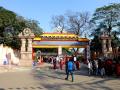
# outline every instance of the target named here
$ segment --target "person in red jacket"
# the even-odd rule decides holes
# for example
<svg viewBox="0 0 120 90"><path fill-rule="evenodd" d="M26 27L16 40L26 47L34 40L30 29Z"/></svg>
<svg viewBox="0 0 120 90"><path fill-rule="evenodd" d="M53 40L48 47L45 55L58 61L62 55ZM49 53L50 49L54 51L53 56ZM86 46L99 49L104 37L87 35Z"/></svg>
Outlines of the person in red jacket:
<svg viewBox="0 0 120 90"><path fill-rule="evenodd" d="M64 63L62 57L60 60L60 69L62 70L63 69L63 65Z"/></svg>
<svg viewBox="0 0 120 90"><path fill-rule="evenodd" d="M80 62L78 61L75 62L76 66L76 69L79 70L80 70Z"/></svg>

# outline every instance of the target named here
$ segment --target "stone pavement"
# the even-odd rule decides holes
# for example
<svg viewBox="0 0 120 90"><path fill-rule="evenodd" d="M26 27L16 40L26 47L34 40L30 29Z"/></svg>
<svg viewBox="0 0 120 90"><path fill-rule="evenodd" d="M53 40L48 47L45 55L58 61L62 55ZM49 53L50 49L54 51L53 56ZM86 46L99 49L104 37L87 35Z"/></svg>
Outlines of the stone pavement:
<svg viewBox="0 0 120 90"><path fill-rule="evenodd" d="M12 72L8 72L2 73L0 75L0 90L120 90L120 78L116 78L108 77L103 78L91 76L87 76L87 73L85 68L83 65L80 71L76 71L75 74L75 81L73 82L71 82L71 78L70 77L68 81L64 80L65 76L66 77L64 70L54 70L49 67L52 65L48 64L45 64L41 66L43 67L37 67L32 69L30 68L20 68L16 71Z"/></svg>

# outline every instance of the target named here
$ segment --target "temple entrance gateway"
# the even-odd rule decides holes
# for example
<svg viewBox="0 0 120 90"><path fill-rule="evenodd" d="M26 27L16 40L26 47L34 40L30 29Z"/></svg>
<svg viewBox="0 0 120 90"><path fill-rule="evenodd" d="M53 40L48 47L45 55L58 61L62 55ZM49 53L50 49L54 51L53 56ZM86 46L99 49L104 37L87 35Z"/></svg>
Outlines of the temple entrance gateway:
<svg viewBox="0 0 120 90"><path fill-rule="evenodd" d="M53 56L57 56L61 57L65 56L65 52L64 54L63 51L71 49L69 48L79 48L77 49L81 48L85 48L86 50L85 49L86 53L86 57L85 59L91 58L90 57L90 52L89 43L89 39L85 38L81 38L78 36L74 34L68 33L44 33L39 37L35 37L33 40L33 45L32 43L33 49L33 61L34 59L34 53L37 51L35 51L36 49L41 50L41 55L43 56L46 55ZM44 50L45 48L47 52L47 50L54 49L56 49L55 52L50 52L48 50L48 53L46 52L45 54L42 50L42 49ZM66 51L68 52L70 51Z"/></svg>
<svg viewBox="0 0 120 90"><path fill-rule="evenodd" d="M38 37L35 37L35 36L31 31L29 28L27 28L23 30L24 31L20 33L19 36L20 37L22 42L21 49L21 54L20 65L25 66L32 66L32 62L33 62L36 51L40 51L40 55L48 55L63 56L64 52L63 54L63 49L65 50L69 50L71 48L85 48L86 54L86 59L90 58L89 40L90 39L85 38L81 38L78 36L74 34L68 33L44 33ZM53 50L55 52L49 52ZM44 52L45 51L47 52Z"/></svg>

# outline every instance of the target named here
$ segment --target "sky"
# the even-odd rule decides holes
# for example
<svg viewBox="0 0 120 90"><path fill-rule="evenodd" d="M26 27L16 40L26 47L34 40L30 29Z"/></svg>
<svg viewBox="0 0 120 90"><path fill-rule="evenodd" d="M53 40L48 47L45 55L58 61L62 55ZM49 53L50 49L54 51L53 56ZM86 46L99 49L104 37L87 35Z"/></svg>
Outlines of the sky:
<svg viewBox="0 0 120 90"><path fill-rule="evenodd" d="M41 24L39 24L41 28L42 28L44 32L49 32L53 31L52 27L51 26L52 16L58 15L62 15L68 11L78 12L82 12L87 11L92 15L94 12L96 8L101 7L105 5L109 5L111 3L120 3L120 0L0 0L0 6L1 6L16 13L21 16L25 17L27 19L32 19L36 20Z"/></svg>

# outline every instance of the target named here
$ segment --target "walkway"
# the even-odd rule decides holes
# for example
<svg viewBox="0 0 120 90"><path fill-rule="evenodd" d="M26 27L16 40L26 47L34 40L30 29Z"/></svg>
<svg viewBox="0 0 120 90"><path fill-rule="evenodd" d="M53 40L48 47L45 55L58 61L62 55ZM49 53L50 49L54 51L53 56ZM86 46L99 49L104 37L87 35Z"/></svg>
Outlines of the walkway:
<svg viewBox="0 0 120 90"><path fill-rule="evenodd" d="M55 70L48 68L51 66L48 64L44 64L43 67L38 68L30 70L32 69L30 68L25 69L27 68L22 68L22 70L20 70L12 72L1 73L0 76L0 90L120 90L120 79L118 78L112 78L108 77L104 78L96 77L90 76L92 77L87 76L85 67L84 69L83 67L80 71L75 72L75 82L71 82L71 78L70 77L68 81L64 80L65 76L64 70Z"/></svg>

